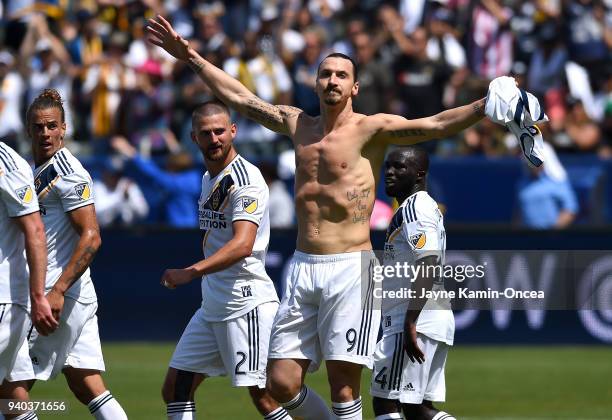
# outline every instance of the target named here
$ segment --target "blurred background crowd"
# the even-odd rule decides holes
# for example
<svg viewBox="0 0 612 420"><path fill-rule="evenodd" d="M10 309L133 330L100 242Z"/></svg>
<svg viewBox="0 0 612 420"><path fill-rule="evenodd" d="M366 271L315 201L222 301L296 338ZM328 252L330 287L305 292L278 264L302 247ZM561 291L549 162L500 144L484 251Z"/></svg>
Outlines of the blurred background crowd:
<svg viewBox="0 0 612 420"><path fill-rule="evenodd" d="M208 60L226 71L267 102L296 105L312 115L319 115L319 103L313 89L319 61L332 50L353 56L360 67L360 92L354 103L355 111L367 114L390 112L412 119L428 116L485 96L490 79L508 74L540 99L551 121L540 126L547 143L545 168L536 170L520 164L518 142L502 127L486 120L455 137L425 144L434 158L433 174L483 166L479 174L464 180L455 172L454 185L432 181L432 194L448 208L450 222L491 221L540 228L562 228L575 223L595 224L612 223L608 206L608 173L612 175L612 0L245 0L1 0L0 7L0 139L28 156L30 146L24 130L25 108L44 87L56 88L65 100L70 150L85 163L97 180L95 192L100 222L104 225L162 224L177 227L197 227L197 204L204 161L190 139L190 112L197 103L210 99L210 92L190 69L144 40L147 19L161 13ZM271 188L271 220L274 227L290 227L294 222L292 199L293 151L289 140L236 115L238 130L236 146L247 159L258 163ZM456 211L463 204L447 190L457 188L477 188L479 178L511 177L511 190L499 193L514 196L513 209L497 217L465 217ZM392 205L380 191L372 227L386 228ZM508 174L489 163L519 161Z"/></svg>

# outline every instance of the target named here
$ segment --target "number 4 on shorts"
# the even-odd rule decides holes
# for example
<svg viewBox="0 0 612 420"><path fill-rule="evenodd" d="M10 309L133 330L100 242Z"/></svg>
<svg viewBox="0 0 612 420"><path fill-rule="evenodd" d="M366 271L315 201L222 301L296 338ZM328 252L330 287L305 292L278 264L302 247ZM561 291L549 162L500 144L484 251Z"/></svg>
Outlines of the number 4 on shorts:
<svg viewBox="0 0 612 420"><path fill-rule="evenodd" d="M383 367L376 375L373 381L379 384L383 390L387 383L387 377L386 373L387 367Z"/></svg>

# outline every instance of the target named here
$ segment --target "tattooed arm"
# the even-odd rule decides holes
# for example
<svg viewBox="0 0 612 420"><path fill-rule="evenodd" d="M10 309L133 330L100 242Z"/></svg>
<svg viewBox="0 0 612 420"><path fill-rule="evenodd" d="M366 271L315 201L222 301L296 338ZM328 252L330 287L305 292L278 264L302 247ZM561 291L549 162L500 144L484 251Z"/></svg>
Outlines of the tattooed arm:
<svg viewBox="0 0 612 420"><path fill-rule="evenodd" d="M295 133L295 128L298 118L303 111L297 108L285 105L273 105L264 101L248 90L243 84L203 58L194 49L190 47L188 42L175 32L171 24L160 15L155 19L150 19L147 29L149 36L148 40L153 44L161 47L176 58L186 62L190 67L207 85L212 91L215 96L227 105L247 117L276 132L291 136Z"/></svg>
<svg viewBox="0 0 612 420"><path fill-rule="evenodd" d="M74 210L67 213L73 227L79 236L79 240L75 247L68 264L64 267L61 275L47 296L53 313L58 319L63 306L64 295L67 289L75 282L76 282L90 265L101 244L100 232L96 218L94 205L92 204Z"/></svg>
<svg viewBox="0 0 612 420"><path fill-rule="evenodd" d="M371 120L365 122L373 133L372 140L386 144L409 145L429 140L442 138L454 135L480 121L484 116L485 99L484 98L467 105L450 109L429 117L419 119L409 120L397 115L383 114L378 114L365 118Z"/></svg>

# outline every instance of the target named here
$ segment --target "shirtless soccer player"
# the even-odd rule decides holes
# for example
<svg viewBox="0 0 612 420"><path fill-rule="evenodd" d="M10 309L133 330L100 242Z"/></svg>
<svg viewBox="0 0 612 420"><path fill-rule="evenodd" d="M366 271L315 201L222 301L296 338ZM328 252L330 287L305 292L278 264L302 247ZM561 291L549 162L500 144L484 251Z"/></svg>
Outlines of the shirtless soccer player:
<svg viewBox="0 0 612 420"><path fill-rule="evenodd" d="M431 139L450 136L481 120L484 115L485 99L423 119L409 120L397 115L379 114L368 116L353 112L352 99L359 91L356 66L349 57L339 54L330 54L319 65L316 83L316 92L320 99L321 117L311 117L294 107L266 103L252 93L238 81L205 60L180 37L166 20L159 16L154 20L150 20L148 30L150 42L163 48L173 56L188 63L219 99L235 110L268 128L292 138L296 153L296 211L298 222L297 248L286 281L286 287L272 333L268 366L268 386L273 397L282 403L292 416L320 420L329 418L361 419L360 376L363 365L371 367L381 311L371 311L371 296L361 296L362 273L361 251L371 251L369 221L375 198L375 186L387 147L391 144L411 144ZM306 370L315 368L322 360L326 361L333 411L333 415L318 395L303 385Z"/></svg>
<svg viewBox="0 0 612 420"><path fill-rule="evenodd" d="M31 331L29 338L29 363L16 363L12 375L18 379L29 378L33 370L36 380L47 380L63 372L70 389L81 403L87 405L92 416L98 420L127 420L125 412L106 387L100 373L105 370L97 322L97 297L90 273L89 267L101 243L94 205L91 177L81 164L64 146L64 136L66 131L65 114L60 95L55 89L45 89L30 105L26 113L27 133L30 138L35 165L34 182L47 238L48 261L45 290L52 312L59 321L59 329L46 337ZM30 387L34 381L28 381Z"/></svg>
<svg viewBox="0 0 612 420"><path fill-rule="evenodd" d="M6 144L0 141L0 385L0 399L27 400L28 396L25 382L14 380L11 376L12 369L18 359L30 364L27 345L23 347L30 325L27 312L31 312L31 320L41 335L47 335L57 329L58 323L52 314L50 306L44 294L47 254L44 227L40 216L38 202L35 192L32 171L28 163ZM14 416L5 413L7 418L36 419L36 414L31 411L26 413L11 410ZM20 378L26 380L35 378L32 376ZM0 410L8 408L5 404Z"/></svg>
<svg viewBox="0 0 612 420"><path fill-rule="evenodd" d="M237 130L236 125L232 123L229 110L222 102L210 101L198 106L192 114L192 139L201 151L206 163L207 170L202 179L202 190L199 202L199 222L203 235L202 250L205 258L186 268L165 270L161 283L170 289L201 278L202 294L202 305L193 316L182 335L171 360L162 392L167 408L168 420L189 420L195 418L194 392L206 376L230 375L233 386L247 387L254 404L265 420L291 420L285 409L272 399L265 390L268 347L272 324L279 305L274 285L265 270L264 263L270 235L268 204L268 188L258 168L242 158L232 146Z"/></svg>

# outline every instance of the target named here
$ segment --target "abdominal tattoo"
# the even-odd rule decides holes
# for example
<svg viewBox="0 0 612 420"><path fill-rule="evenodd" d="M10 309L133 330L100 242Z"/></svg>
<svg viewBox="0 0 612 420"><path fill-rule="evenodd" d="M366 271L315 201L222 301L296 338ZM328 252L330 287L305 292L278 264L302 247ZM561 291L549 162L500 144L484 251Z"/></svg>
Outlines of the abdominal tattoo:
<svg viewBox="0 0 612 420"><path fill-rule="evenodd" d="M357 224L363 224L367 223L368 219L367 210L367 199L371 191L370 189L365 189L361 190L361 192L356 189L347 192L347 198L349 202L356 201L355 207L352 218L352 223Z"/></svg>

